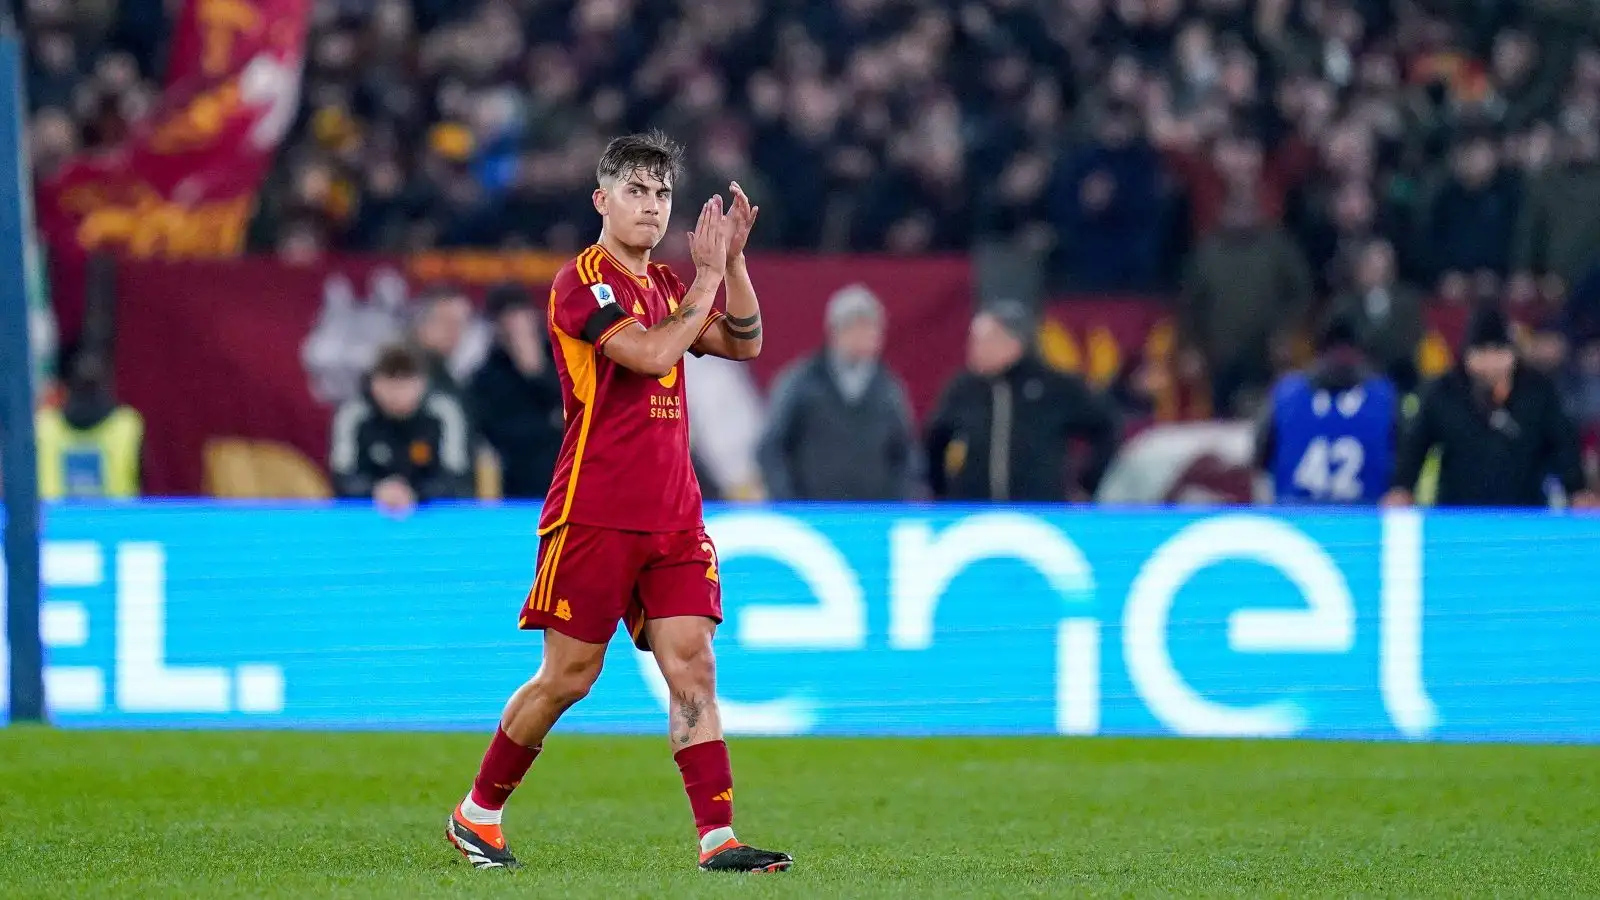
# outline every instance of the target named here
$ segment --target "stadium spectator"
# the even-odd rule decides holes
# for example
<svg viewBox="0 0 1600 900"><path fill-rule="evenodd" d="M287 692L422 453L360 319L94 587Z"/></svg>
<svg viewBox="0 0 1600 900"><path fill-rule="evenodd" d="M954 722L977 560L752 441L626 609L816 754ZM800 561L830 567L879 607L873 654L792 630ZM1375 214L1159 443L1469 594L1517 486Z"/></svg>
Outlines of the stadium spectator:
<svg viewBox="0 0 1600 900"><path fill-rule="evenodd" d="M71 117L59 109L45 109L34 118L29 134L29 158L38 177L47 177L52 174L78 151L79 133Z"/></svg>
<svg viewBox="0 0 1600 900"><path fill-rule="evenodd" d="M1431 201L1427 217L1425 246L1431 249L1430 268L1438 296L1455 303L1486 296L1493 298L1500 294L1500 283L1508 274L1511 242L1521 202L1521 183L1515 173L1501 167L1498 147L1490 130L1480 127L1464 134L1452 150L1450 174Z"/></svg>
<svg viewBox="0 0 1600 900"><path fill-rule="evenodd" d="M1050 203L1064 261L1063 266L1075 287L1085 290L1135 290L1155 287L1161 275L1163 242L1167 233L1165 215L1169 203L1159 157L1143 138L1136 111L1128 104L1114 103L1097 116L1093 141L1077 152L1066 155L1056 175Z"/></svg>
<svg viewBox="0 0 1600 900"><path fill-rule="evenodd" d="M447 392L429 390L428 361L421 350L405 345L391 345L381 350L369 376L365 396L343 403L333 419L330 459L335 495L342 498L371 498L384 512L403 515L422 502L471 496L470 436L465 413L456 399Z"/></svg>
<svg viewBox="0 0 1600 900"><path fill-rule="evenodd" d="M1432 239L1409 240L1409 222L1428 218L1430 192L1464 123L1487 120L1507 135L1505 151L1536 177L1511 260L1518 290L1569 286L1589 262L1591 226L1563 183L1570 142L1593 144L1600 104L1600 59L1591 22L1556 3L1494 8L1492 15L1458 4L1150 2L1068 4L1059 10L997 0L955 6L749 4L577 1L566 4L369 0L319 6L308 39L302 109L259 206L252 245L308 260L327 250L400 250L431 246L539 246L569 251L587 238L573 229L593 153L605 135L655 124L697 136L691 179L757 184L773 226L761 238L792 249L959 250L986 236L1051 250L1061 274L1096 283L1117 266L1082 253L1083 226L1072 215L1110 216L1148 185L1144 175L1092 164L1075 178L1050 178L1101 147L1097 126L1131 111L1159 154L1160 183L1174 185L1195 241L1216 229L1231 194L1248 192L1268 224L1287 220L1327 291L1348 286L1324 272L1337 197L1353 210L1363 189L1373 199L1374 234L1351 233L1350 247L1379 234L1397 243L1403 277L1432 290ZM28 3L29 92L43 144L102 148L150 112L167 25L160 0L83 3ZM1162 235L1159 273L1175 275L1187 242ZM1077 181L1075 214L1049 186ZM63 115L76 135L60 135Z"/></svg>
<svg viewBox="0 0 1600 900"><path fill-rule="evenodd" d="M1387 240L1400 229L1389 214L1378 209L1378 204L1368 181L1350 180L1326 189L1320 182L1301 195L1296 212L1297 228L1312 271L1317 291L1322 296L1331 296L1351 290L1357 277L1363 251L1374 240Z"/></svg>
<svg viewBox="0 0 1600 900"><path fill-rule="evenodd" d="M1512 259L1519 276L1512 290L1513 299L1526 300L1540 292L1537 282L1543 282L1545 295L1562 296L1600 260L1600 135L1591 121L1584 131L1568 135L1560 142L1566 162L1553 167L1531 185L1516 228Z"/></svg>
<svg viewBox="0 0 1600 900"><path fill-rule="evenodd" d="M472 379L469 392L473 420L478 424L479 432L499 456L503 497L515 499L541 499L547 492L562 440L564 415L558 378L548 358L549 339L541 317L524 288L508 283L491 289L486 300L486 310L495 328L495 341L485 362Z"/></svg>
<svg viewBox="0 0 1600 900"><path fill-rule="evenodd" d="M771 499L838 500L901 500L912 495L916 446L911 411L900 379L879 360L885 336L885 313L879 300L864 286L852 285L834 294L826 308L827 348L792 365L779 379L773 391L766 426L758 452L767 493Z"/></svg>
<svg viewBox="0 0 1600 900"><path fill-rule="evenodd" d="M462 385L483 362L492 341L492 329L479 319L470 300L464 292L454 287L442 287L432 291L425 297L414 322L412 340L428 357L431 386L434 390L447 392L460 399L463 395Z"/></svg>
<svg viewBox="0 0 1600 900"><path fill-rule="evenodd" d="M1360 249L1351 290L1334 300L1332 314L1350 322L1355 330L1359 345L1369 362L1387 375L1402 392L1410 393L1416 389L1419 378L1416 360L1425 327L1422 298L1416 290L1398 281L1394 248L1386 240L1374 239Z"/></svg>
<svg viewBox="0 0 1600 900"><path fill-rule="evenodd" d="M1574 354L1574 364L1568 377L1566 388L1571 413L1579 424L1588 431L1600 424L1600 342L1591 341L1577 348Z"/></svg>
<svg viewBox="0 0 1600 900"><path fill-rule="evenodd" d="M1025 501L1049 502L1084 501L1092 496L1117 447L1117 426L1109 405L1077 377L1050 368L1033 352L1036 324L1027 307L1011 300L986 305L972 320L967 349L967 368L948 383L930 420L926 447L928 479L935 497L957 500ZM1086 459L1078 466L1069 465L1069 449L1075 440L1088 444Z"/></svg>
<svg viewBox="0 0 1600 900"><path fill-rule="evenodd" d="M1262 221L1258 198L1247 192L1234 195L1223 210L1218 229L1201 242L1187 268L1179 313L1183 338L1203 356L1213 383L1213 408L1222 416L1248 411L1251 399L1271 382L1275 363L1281 368L1312 304L1313 280L1302 252L1282 228Z"/></svg>
<svg viewBox="0 0 1600 900"><path fill-rule="evenodd" d="M1391 491L1384 497L1387 505L1411 504L1428 456L1437 451L1436 505L1442 506L1511 507L1547 507L1550 503L1546 481L1555 478L1573 506L1593 507L1600 501L1587 487L1580 465L1578 432L1564 410L1553 379L1517 358L1505 313L1489 306L1476 313L1470 326L1460 364L1425 390L1418 410L1403 432Z"/></svg>

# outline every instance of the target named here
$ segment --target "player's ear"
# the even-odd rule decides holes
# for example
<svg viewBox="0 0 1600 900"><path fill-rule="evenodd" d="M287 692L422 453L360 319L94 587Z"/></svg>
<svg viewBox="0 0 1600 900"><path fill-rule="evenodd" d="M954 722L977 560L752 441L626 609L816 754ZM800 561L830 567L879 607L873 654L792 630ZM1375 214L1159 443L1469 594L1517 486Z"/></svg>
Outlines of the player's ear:
<svg viewBox="0 0 1600 900"><path fill-rule="evenodd" d="M608 199L608 195L604 188L598 187L593 192L592 199L594 207L601 216L607 215Z"/></svg>

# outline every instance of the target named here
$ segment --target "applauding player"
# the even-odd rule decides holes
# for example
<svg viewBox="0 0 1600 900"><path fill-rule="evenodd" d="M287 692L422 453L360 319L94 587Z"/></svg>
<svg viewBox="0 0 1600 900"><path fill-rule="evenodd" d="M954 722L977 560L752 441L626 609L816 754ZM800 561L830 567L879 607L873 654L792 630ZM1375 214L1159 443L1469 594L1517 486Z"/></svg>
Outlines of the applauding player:
<svg viewBox="0 0 1600 900"><path fill-rule="evenodd" d="M690 242L696 277L687 289L669 267L649 260L668 225L683 149L663 135L653 133L613 139L599 162L593 202L603 221L599 241L561 269L549 295L549 330L564 397L566 428L557 468L543 509L535 580L521 611L519 627L545 631L542 667L510 698L469 793L447 820L447 838L477 869L516 866L501 830L502 808L531 765L558 717L587 694L601 670L606 648L621 621L638 648L652 652L670 690L669 734L699 834L699 866L712 871L761 872L786 870L792 857L742 844L733 832L733 782L717 706L712 640L722 612L716 549L703 527L701 491L691 461L682 356L687 352L743 360L761 351L761 313L742 252L758 211L735 183L726 212L720 196L703 203ZM726 286L726 313L712 309L719 288Z"/></svg>

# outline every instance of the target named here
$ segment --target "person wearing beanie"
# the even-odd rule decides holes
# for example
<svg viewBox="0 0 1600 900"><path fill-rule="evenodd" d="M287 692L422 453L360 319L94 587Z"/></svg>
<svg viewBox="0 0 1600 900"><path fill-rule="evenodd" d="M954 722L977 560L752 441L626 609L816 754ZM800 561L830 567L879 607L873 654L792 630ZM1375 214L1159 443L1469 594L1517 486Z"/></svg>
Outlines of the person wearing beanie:
<svg viewBox="0 0 1600 900"><path fill-rule="evenodd" d="M1384 505L1401 506L1413 504L1415 487L1430 453L1439 455L1436 505L1458 507L1548 507L1553 502L1546 484L1556 481L1573 507L1596 507L1597 497L1587 486L1580 466L1579 437L1551 378L1518 361L1507 319L1499 308L1487 307L1476 311L1467 328L1460 364L1425 389L1416 413L1403 430L1390 491Z"/></svg>
<svg viewBox="0 0 1600 900"><path fill-rule="evenodd" d="M1283 504L1375 504L1389 487L1400 411L1400 394L1389 378L1373 371L1359 345L1359 325L1349 317L1336 315L1325 325L1317 340L1319 359L1310 371L1292 373L1277 381L1256 425L1256 464L1268 477L1276 502Z"/></svg>
<svg viewBox="0 0 1600 900"><path fill-rule="evenodd" d="M1034 351L1036 327L1032 312L1019 302L1001 301L986 306L974 316L969 331L967 368L950 380L930 421L926 447L929 484L935 497L971 501L1059 502L1091 499L1118 446L1118 429L1109 404L1078 377L1052 369ZM1068 446L1079 439L1090 447L1086 458L1069 479Z"/></svg>

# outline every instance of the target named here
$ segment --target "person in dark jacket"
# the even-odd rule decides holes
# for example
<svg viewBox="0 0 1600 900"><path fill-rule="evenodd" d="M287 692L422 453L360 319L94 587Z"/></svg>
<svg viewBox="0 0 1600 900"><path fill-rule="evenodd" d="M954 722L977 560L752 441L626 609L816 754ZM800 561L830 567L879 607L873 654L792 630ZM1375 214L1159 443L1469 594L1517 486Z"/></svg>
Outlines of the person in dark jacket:
<svg viewBox="0 0 1600 900"><path fill-rule="evenodd" d="M547 493L563 436L562 397L558 377L548 358L548 336L527 292L519 285L507 284L492 289L486 299L486 310L496 329L495 343L470 385L469 397L473 419L482 438L494 449L500 459L502 496L513 499L542 499Z"/></svg>
<svg viewBox="0 0 1600 900"><path fill-rule="evenodd" d="M1075 287L1092 291L1148 289L1159 277L1168 202L1161 156L1144 138L1139 111L1126 103L1113 103L1096 118L1094 141L1078 152L1064 157L1054 177L1050 208L1061 240L1060 255Z"/></svg>
<svg viewBox="0 0 1600 900"><path fill-rule="evenodd" d="M841 500L900 500L909 497L912 479L914 444L910 410L901 381L879 360L885 333L885 315L879 300L865 287L854 285L837 291L824 311L829 346L822 352L798 362L777 380L758 455L770 499Z"/></svg>
<svg viewBox="0 0 1600 900"><path fill-rule="evenodd" d="M471 496L470 434L464 409L449 393L429 390L428 364L421 351L408 345L392 345L381 350L370 374L366 394L343 404L334 417L330 458L335 494L342 498L372 498L384 511L402 515L423 501Z"/></svg>
<svg viewBox="0 0 1600 900"><path fill-rule="evenodd" d="M1552 476L1559 481L1574 507L1595 507L1597 498L1586 487L1580 464L1578 433L1563 408L1555 383L1546 375L1517 361L1505 316L1498 309L1486 308L1476 313L1470 325L1461 364L1426 388L1416 414L1403 431L1391 489L1384 499L1385 506L1408 506L1429 453L1439 451L1437 506L1496 507L1545 507L1550 504L1545 485Z"/></svg>
<svg viewBox="0 0 1600 900"><path fill-rule="evenodd" d="M1091 498L1116 449L1117 431L1109 405L1077 377L1050 368L1031 351L1035 330L1031 314L1023 305L1006 300L981 310L972 320L968 344L968 368L949 382L929 424L927 459L930 486L935 497L958 500L1063 502ZM1088 459L1074 477L1069 477L1069 443L1078 438L1089 445Z"/></svg>

